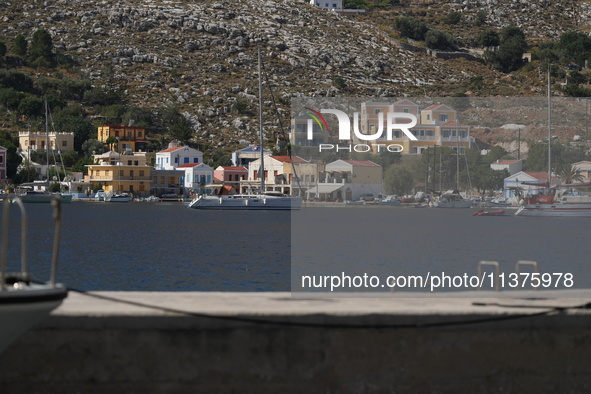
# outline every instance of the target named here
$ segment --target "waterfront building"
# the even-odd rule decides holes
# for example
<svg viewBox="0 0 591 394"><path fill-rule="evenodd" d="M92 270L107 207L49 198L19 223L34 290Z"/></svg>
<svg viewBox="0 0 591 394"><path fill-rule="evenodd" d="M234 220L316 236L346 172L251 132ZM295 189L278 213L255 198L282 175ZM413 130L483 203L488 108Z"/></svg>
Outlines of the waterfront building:
<svg viewBox="0 0 591 394"><path fill-rule="evenodd" d="M282 193L287 195L291 195L292 189L292 185L294 184L298 166L309 162L297 156L269 156L264 159L264 175L266 191L273 191ZM248 187L249 182L253 188L257 188L260 183L260 173L261 161L259 159L251 162L248 171L248 181L241 184Z"/></svg>
<svg viewBox="0 0 591 394"><path fill-rule="evenodd" d="M66 152L74 149L74 132L58 132L32 131L28 131L19 131L19 142L20 148L26 155L29 151L42 150L46 150L48 145L50 151L57 151Z"/></svg>
<svg viewBox="0 0 591 394"><path fill-rule="evenodd" d="M582 182L587 183L591 182L591 161L581 161L572 164L572 168L576 171L579 171L581 176L583 177Z"/></svg>
<svg viewBox="0 0 591 394"><path fill-rule="evenodd" d="M102 154L93 156L95 164L87 165L88 169L88 174L85 181L90 182L93 188L101 188L107 192L129 193L142 196L149 194L151 187L151 167L146 163L147 159L145 152L136 152L126 151L122 153L111 151Z"/></svg>
<svg viewBox="0 0 591 394"><path fill-rule="evenodd" d="M296 116L291 119L290 136L290 141L297 146L316 146L328 142L328 136L326 132L321 129L320 125L313 120L308 114L301 114ZM308 129L312 128L312 140L308 140Z"/></svg>
<svg viewBox="0 0 591 394"><path fill-rule="evenodd" d="M248 169L242 166L218 166L214 172L214 178L216 182L221 182L226 185L231 185L235 193L238 194L245 191L241 189L241 183L248 179Z"/></svg>
<svg viewBox="0 0 591 394"><path fill-rule="evenodd" d="M323 201L348 200L358 200L364 194L371 194L376 197L384 193L382 180L383 174L382 166L367 160L336 160L336 161L326 164L324 172L319 173L320 178L317 184L306 191L307 199L318 199Z"/></svg>
<svg viewBox="0 0 591 394"><path fill-rule="evenodd" d="M203 153L196 149L186 146L179 146L177 141L172 141L169 145L167 149L160 151L156 153L156 159L154 167L157 170L173 170L184 164L196 164L203 163Z"/></svg>
<svg viewBox="0 0 591 394"><path fill-rule="evenodd" d="M203 194L205 187L213 182L214 174L213 168L204 163L187 163L179 166L177 170L183 171L184 186L185 190L194 191L199 194Z"/></svg>
<svg viewBox="0 0 591 394"><path fill-rule="evenodd" d="M242 166L248 168L251 162L260 159L261 155L260 146L253 145L246 148L241 149L232 153L232 160L233 166ZM263 151L265 156L269 156L273 153L269 150L264 149Z"/></svg>
<svg viewBox="0 0 591 394"><path fill-rule="evenodd" d="M542 193L548 180L548 172L539 172L521 171L506 178L505 177L503 191L503 197L507 199L516 197L516 190L525 195L529 194L533 195ZM560 185L560 180L553 177L552 181L552 185ZM522 184L525 182L529 184Z"/></svg>
<svg viewBox="0 0 591 394"><path fill-rule="evenodd" d="M104 125L98 127L98 134L97 139L105 144L110 137L114 137L117 141L109 146L110 149L119 152L124 152L129 150L135 152L146 151L147 137L145 127L137 127L121 125Z"/></svg>

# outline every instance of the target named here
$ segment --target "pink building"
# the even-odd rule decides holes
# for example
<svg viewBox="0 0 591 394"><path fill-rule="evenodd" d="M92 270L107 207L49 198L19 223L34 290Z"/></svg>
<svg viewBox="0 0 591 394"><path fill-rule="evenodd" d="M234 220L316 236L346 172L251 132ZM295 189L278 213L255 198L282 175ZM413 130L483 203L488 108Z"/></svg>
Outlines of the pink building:
<svg viewBox="0 0 591 394"><path fill-rule="evenodd" d="M248 171L245 167L239 166L218 166L214 171L214 178L218 181L228 184L232 185L236 193L240 193L240 181L245 181L248 177Z"/></svg>

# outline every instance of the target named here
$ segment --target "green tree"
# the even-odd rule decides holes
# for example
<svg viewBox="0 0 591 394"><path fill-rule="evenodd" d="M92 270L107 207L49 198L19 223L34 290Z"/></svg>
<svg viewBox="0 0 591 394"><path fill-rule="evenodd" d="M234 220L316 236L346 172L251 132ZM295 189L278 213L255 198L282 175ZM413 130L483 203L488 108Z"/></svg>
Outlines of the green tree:
<svg viewBox="0 0 591 394"><path fill-rule="evenodd" d="M29 52L28 60L30 65L37 67L44 67L46 68L54 66L53 45L51 35L44 29L38 29L33 35Z"/></svg>
<svg viewBox="0 0 591 394"><path fill-rule="evenodd" d="M567 166L558 174L562 182L562 183L567 184L578 183L584 181L584 177L581 173L581 172L578 168L571 166Z"/></svg>
<svg viewBox="0 0 591 394"><path fill-rule="evenodd" d="M44 101L40 98L36 96L30 95L26 95L20 102L18 107L18 111L19 115L23 115L29 117L39 117L43 116L44 112Z"/></svg>
<svg viewBox="0 0 591 394"><path fill-rule="evenodd" d="M500 43L500 39L499 34L495 31L490 29L488 30L482 31L479 35L476 41L480 46L485 48L488 47L495 47L499 45Z"/></svg>
<svg viewBox="0 0 591 394"><path fill-rule="evenodd" d="M19 184L27 182L31 182L35 180L40 178L40 174L32 164L26 159L23 165L17 170L19 171L13 175L13 181L15 184Z"/></svg>
<svg viewBox="0 0 591 394"><path fill-rule="evenodd" d="M481 26L485 24L487 19L487 15L486 11L482 10L479 10L476 14L475 25L477 26Z"/></svg>
<svg viewBox="0 0 591 394"><path fill-rule="evenodd" d="M500 33L500 39L501 43L497 51L485 51L485 58L489 64L498 70L507 73L518 69L523 63L523 54L527 46L524 33L516 26L512 25L502 29Z"/></svg>
<svg viewBox="0 0 591 394"><path fill-rule="evenodd" d="M5 43L1 41L0 42L0 57L4 57L6 55L7 51L7 47Z"/></svg>
<svg viewBox="0 0 591 394"><path fill-rule="evenodd" d="M12 88L0 88L0 102L4 107L9 109L14 110L18 109L21 101L25 98L25 93L19 92Z"/></svg>
<svg viewBox="0 0 591 394"><path fill-rule="evenodd" d="M73 115L67 111L60 111L54 118L54 124L57 131L64 132L74 132L74 148L77 152L82 150L82 144L92 136L96 129L89 119L82 114L84 113L76 112L82 108L75 105L76 108L71 110L75 111L75 115Z"/></svg>
<svg viewBox="0 0 591 394"><path fill-rule="evenodd" d="M413 189L414 185L414 177L411 171L409 171L406 167L398 165L394 165L387 169L384 174L384 183L385 189L388 194L403 195L411 193Z"/></svg>
<svg viewBox="0 0 591 394"><path fill-rule="evenodd" d="M89 139L82 143L82 151L86 158L87 157L91 157L92 155L105 153L108 150L102 142L95 139ZM116 138L115 141L116 143Z"/></svg>
<svg viewBox="0 0 591 394"><path fill-rule="evenodd" d="M459 23L461 20L461 13L457 11L452 11L442 18L443 23L451 25L455 25Z"/></svg>
<svg viewBox="0 0 591 394"><path fill-rule="evenodd" d="M184 117L179 119L179 121L174 124L170 127L170 136L185 145L193 138L193 129L188 121Z"/></svg>
<svg viewBox="0 0 591 394"><path fill-rule="evenodd" d="M94 164L93 161L92 157L84 157L80 159L77 162L72 165L71 170L74 172L82 172L83 174L87 174L89 169L85 166Z"/></svg>
<svg viewBox="0 0 591 394"><path fill-rule="evenodd" d="M411 17L399 17L395 19L395 29L398 30L403 37L407 37L416 40L424 40L425 36L429 29L426 24L422 21L418 19Z"/></svg>
<svg viewBox="0 0 591 394"><path fill-rule="evenodd" d="M0 88L12 88L18 91L23 92L28 92L32 93L34 90L34 86L32 78L25 74L19 71L13 70L0 70Z"/></svg>
<svg viewBox="0 0 591 394"><path fill-rule="evenodd" d="M425 43L429 49L448 49L453 48L455 39L449 34L436 29L430 29L425 36Z"/></svg>
<svg viewBox="0 0 591 394"><path fill-rule="evenodd" d="M25 38L22 34L18 34L15 38L12 51L16 54L22 57L26 56L27 50L27 46L28 44L26 39Z"/></svg>
<svg viewBox="0 0 591 394"><path fill-rule="evenodd" d="M22 161L22 157L18 154L17 149L18 151L19 142L17 137L12 137L10 133L4 130L0 130L0 145L7 149L7 160L6 164L7 168L7 178L13 178L17 172L18 167Z"/></svg>

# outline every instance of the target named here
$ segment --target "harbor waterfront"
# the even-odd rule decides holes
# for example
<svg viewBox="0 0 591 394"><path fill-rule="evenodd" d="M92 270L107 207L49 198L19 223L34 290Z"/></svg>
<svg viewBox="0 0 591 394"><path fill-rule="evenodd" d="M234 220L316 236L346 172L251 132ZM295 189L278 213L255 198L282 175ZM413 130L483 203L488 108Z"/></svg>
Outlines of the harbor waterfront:
<svg viewBox="0 0 591 394"><path fill-rule="evenodd" d="M115 204L74 202L63 207L63 224L60 257L60 281L71 288L90 291L289 291L295 273L306 267L299 264L302 253L312 257L314 270L306 274L329 274L348 270L346 264L329 268L323 264L327 257L345 244L355 245L355 240L372 235L357 251L367 263L367 269L378 266L381 273L393 275L423 275L428 272L454 275L476 275L478 262L482 260L499 261L502 272L514 272L517 260L536 260L542 273L572 273L574 280L574 289L591 288L591 279L586 265L591 248L580 229L589 221L585 218L525 218L512 216L478 217L471 214L479 210L416 209L385 206L308 205L295 212L259 211L204 211L188 209L186 203L141 203ZM52 226L50 206L34 204L27 207L29 222L28 258L32 275L36 278L48 278L48 268L37 263L51 259ZM292 232L301 217L313 220L312 242L306 244L304 252L300 244L293 244ZM19 215L13 203L9 243L19 244ZM18 249L9 251L9 270L19 262ZM362 218L372 224L371 228L360 227Z"/></svg>

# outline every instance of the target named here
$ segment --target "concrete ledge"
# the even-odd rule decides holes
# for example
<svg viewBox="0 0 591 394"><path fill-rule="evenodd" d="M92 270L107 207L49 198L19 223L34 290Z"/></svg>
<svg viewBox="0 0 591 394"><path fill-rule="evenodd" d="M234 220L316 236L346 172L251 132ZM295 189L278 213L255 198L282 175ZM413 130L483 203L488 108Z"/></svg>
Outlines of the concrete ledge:
<svg viewBox="0 0 591 394"><path fill-rule="evenodd" d="M247 392L265 393L468 392L590 392L591 385L591 310L576 308L591 301L591 291L552 293L518 293L519 298L475 297L438 298L418 294L410 299L399 294L384 298L320 298L292 297L290 293L175 293L97 292L98 298L72 293L61 307L0 354L0 393L174 393ZM105 298L123 300L130 303L115 302ZM162 309L149 308L139 304L152 305Z"/></svg>

